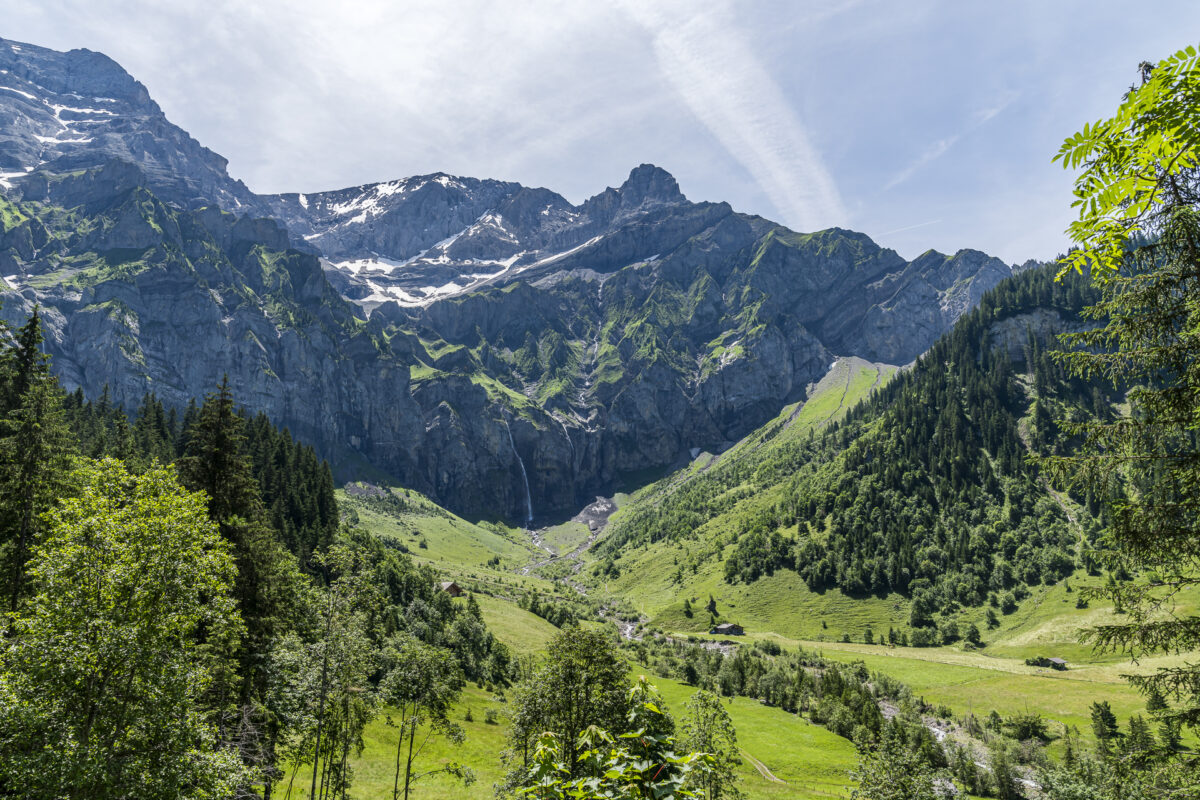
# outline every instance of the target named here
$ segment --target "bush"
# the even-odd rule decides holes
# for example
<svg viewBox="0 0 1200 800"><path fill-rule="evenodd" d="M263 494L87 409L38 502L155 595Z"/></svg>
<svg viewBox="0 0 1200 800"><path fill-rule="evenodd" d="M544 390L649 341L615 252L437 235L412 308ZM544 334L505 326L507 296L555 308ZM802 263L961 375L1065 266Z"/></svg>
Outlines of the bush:
<svg viewBox="0 0 1200 800"><path fill-rule="evenodd" d="M910 644L914 647L931 647L937 645L937 636L935 630L924 628L919 628L913 631Z"/></svg>

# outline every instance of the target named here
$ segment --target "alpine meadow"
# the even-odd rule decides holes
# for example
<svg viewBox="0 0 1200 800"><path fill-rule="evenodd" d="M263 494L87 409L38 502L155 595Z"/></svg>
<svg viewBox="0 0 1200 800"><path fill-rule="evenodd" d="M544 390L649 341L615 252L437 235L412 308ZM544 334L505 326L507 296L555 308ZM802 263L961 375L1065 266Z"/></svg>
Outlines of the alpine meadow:
<svg viewBox="0 0 1200 800"><path fill-rule="evenodd" d="M270 20L240 9L94 8L70 0L53 8L13 7L10 33L47 32L44 45L0 38L0 795L15 800L685 800L947 800L1200 800L1200 53L1195 46L1143 63L1091 52L1094 75L996 66L1000 102L974 70L1014 51L964 48L987 28L983 10L773 2L513 7L510 21L469 0L441 7L299 4ZM864 87L833 102L801 69L809 36L870 55L847 67ZM901 87L919 54L888 64L903 37L965 55L959 74L939 63L939 86ZM433 162L444 168L335 190L255 192L229 166L277 190ZM954 118L945 89L967 81L965 123L930 147L912 137L919 117ZM445 174L485 152L497 175L561 174L566 194L516 181ZM1020 264L971 248L900 255L925 235L938 242L1001 236ZM982 185L994 172L1016 182L1045 170L1064 190L1018 200ZM621 184L584 198L578 186L616 151L630 172ZM904 96L912 115L871 114L867 74ZM225 135L241 149L228 161L167 117ZM59 46L85 34L147 73L137 77L100 51ZM688 199L680 186L728 187L733 202ZM1037 46L1067 59L1054 12ZM353 108L403 121L365 134ZM1058 253L1038 217L1068 220ZM978 143L1007 114L1003 146ZM912 223L882 223L896 196ZM641 162L677 158L681 173Z"/></svg>

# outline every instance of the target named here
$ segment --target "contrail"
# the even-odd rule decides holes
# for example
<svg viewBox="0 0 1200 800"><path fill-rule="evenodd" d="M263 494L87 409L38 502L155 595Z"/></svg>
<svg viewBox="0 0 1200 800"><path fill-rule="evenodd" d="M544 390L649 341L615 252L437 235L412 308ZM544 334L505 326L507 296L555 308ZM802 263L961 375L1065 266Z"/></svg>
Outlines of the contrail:
<svg viewBox="0 0 1200 800"><path fill-rule="evenodd" d="M847 215L838 191L808 135L804 125L786 101L781 90L737 31L734 16L725 7L703 14L693 5L679 6L666 13L636 0L621 0L626 12L652 35L655 54L664 75L693 112L735 160L744 166L790 226L807 231L846 223Z"/></svg>
<svg viewBox="0 0 1200 800"><path fill-rule="evenodd" d="M942 219L938 219L904 227L879 234L881 236L885 236L920 228L935 224L941 223Z"/></svg>

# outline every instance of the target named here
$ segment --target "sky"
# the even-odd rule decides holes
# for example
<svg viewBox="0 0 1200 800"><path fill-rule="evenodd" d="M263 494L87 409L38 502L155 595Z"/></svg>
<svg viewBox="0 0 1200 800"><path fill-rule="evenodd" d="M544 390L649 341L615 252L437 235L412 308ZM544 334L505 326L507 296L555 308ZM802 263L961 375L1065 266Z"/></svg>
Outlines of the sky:
<svg viewBox="0 0 1200 800"><path fill-rule="evenodd" d="M1112 113L1142 60L1156 61L1198 39L1200 3L1147 0L1138 3L1062 0L967 2L963 0L593 0L363 0L203 0L0 0L0 36L61 50L83 47L109 54L147 87L171 120L229 160L229 171L256 192L317 191L434 172L513 181L553 189L575 203L619 183L641 162L671 171L690 200L723 202L805 232L833 226L859 230L910 259L930 248L950 253L970 246L1014 263L1052 258L1068 245L1072 175L1050 161L1064 139L1087 123Z"/></svg>

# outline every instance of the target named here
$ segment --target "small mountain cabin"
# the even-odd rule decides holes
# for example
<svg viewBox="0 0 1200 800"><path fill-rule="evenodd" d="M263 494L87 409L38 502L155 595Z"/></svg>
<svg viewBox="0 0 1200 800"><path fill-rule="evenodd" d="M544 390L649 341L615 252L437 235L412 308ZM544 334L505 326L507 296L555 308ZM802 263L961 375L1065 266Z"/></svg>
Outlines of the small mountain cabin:
<svg viewBox="0 0 1200 800"><path fill-rule="evenodd" d="M441 582L440 585L441 590L449 594L453 597L462 597L465 593L456 583L451 581L446 582Z"/></svg>
<svg viewBox="0 0 1200 800"><path fill-rule="evenodd" d="M1064 659L1057 657L1050 657L1050 658L1039 656L1040 657L1028 658L1025 663L1030 666L1050 668L1057 670L1064 670L1068 669L1068 662Z"/></svg>
<svg viewBox="0 0 1200 800"><path fill-rule="evenodd" d="M713 628L709 633L720 635L728 635L739 636L744 635L744 631L741 625L733 623L720 623Z"/></svg>

